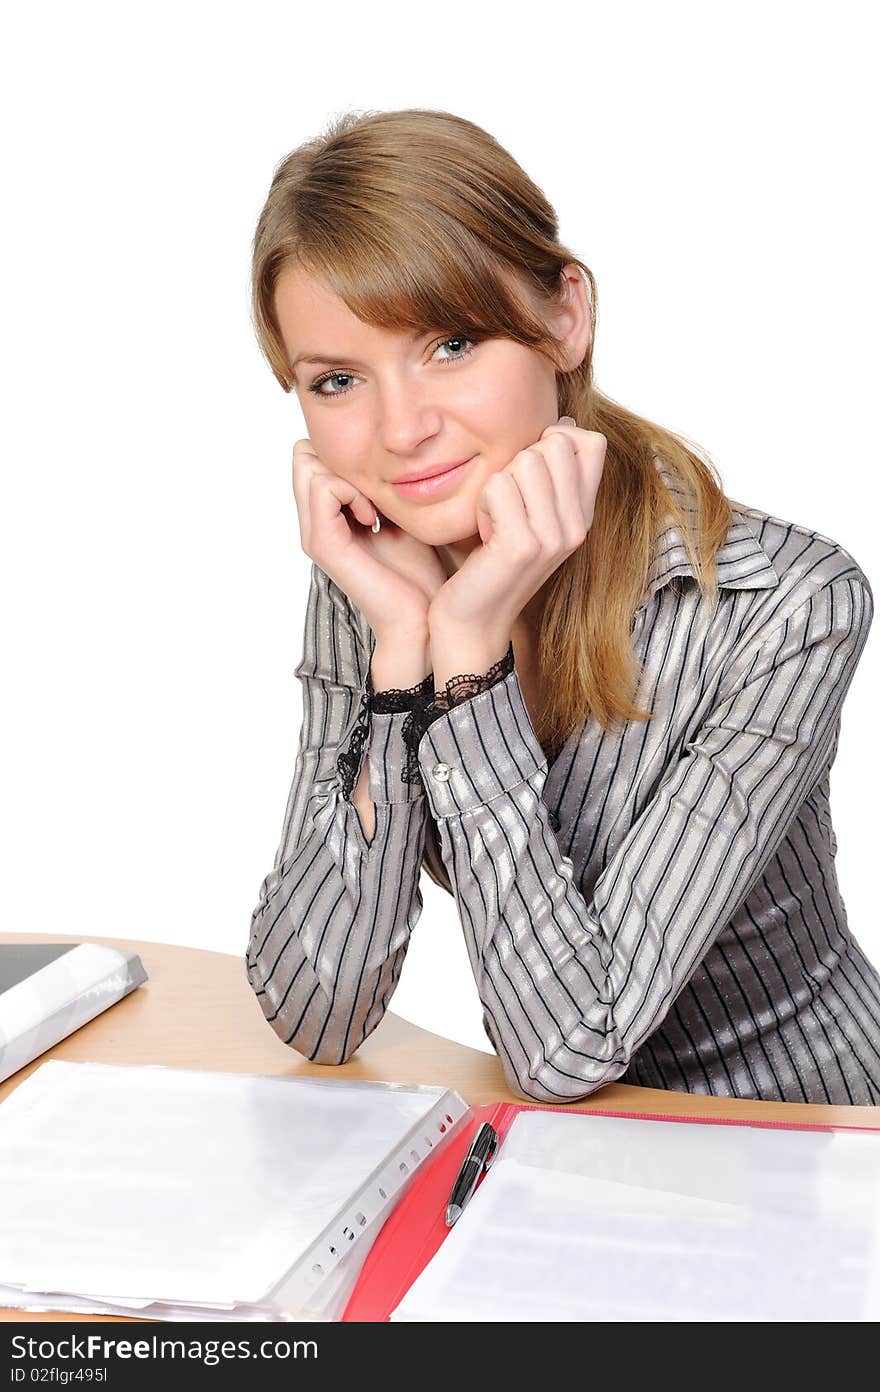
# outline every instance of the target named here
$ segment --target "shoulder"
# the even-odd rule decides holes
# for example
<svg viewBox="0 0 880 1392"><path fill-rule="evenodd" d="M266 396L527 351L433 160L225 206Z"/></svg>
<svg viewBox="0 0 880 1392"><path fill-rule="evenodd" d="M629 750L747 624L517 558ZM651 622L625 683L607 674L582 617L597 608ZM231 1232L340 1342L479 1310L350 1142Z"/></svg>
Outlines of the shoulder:
<svg viewBox="0 0 880 1392"><path fill-rule="evenodd" d="M778 517L753 506L732 503L733 509L752 530L786 589L799 589L806 598L810 590L816 590L841 578L851 578L871 593L871 587L866 573L853 554L839 542L822 533L803 524Z"/></svg>
<svg viewBox="0 0 880 1392"><path fill-rule="evenodd" d="M793 657L817 643L826 643L829 651L839 646L856 664L869 634L874 608L872 587L862 566L847 547L816 529L731 500L736 526L747 525L766 559L767 571L762 573L762 582L752 593L732 631L726 618L718 612L726 640L731 641L731 673L750 671L764 659L775 664L788 654Z"/></svg>
<svg viewBox="0 0 880 1392"><path fill-rule="evenodd" d="M873 609L873 591L867 574L852 552L838 541L806 525L776 516L754 506L732 503L734 512L751 530L777 575L778 585L761 595L764 606L764 619L769 623L779 622L816 597L853 596L853 609L869 624Z"/></svg>

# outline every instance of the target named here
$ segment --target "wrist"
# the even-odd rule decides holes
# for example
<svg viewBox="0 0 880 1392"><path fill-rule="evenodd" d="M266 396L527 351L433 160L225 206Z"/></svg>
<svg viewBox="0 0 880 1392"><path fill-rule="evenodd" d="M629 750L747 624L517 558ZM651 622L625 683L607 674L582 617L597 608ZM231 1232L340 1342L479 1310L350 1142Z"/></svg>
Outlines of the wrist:
<svg viewBox="0 0 880 1392"><path fill-rule="evenodd" d="M397 650L409 645L420 647L428 645L430 633L427 614L423 620L417 620L410 622L398 624L392 628L372 629L376 642L376 647L381 646L385 650Z"/></svg>
<svg viewBox="0 0 880 1392"><path fill-rule="evenodd" d="M430 662L434 675L435 690L443 691L448 680L463 675L481 676L507 655L511 641L511 633L503 629L490 632L439 624L431 629Z"/></svg>
<svg viewBox="0 0 880 1392"><path fill-rule="evenodd" d="M371 660L370 670L372 687L375 693L392 690L407 690L422 682L431 670L429 637L426 629L423 633L407 634L398 633L393 636L377 637Z"/></svg>

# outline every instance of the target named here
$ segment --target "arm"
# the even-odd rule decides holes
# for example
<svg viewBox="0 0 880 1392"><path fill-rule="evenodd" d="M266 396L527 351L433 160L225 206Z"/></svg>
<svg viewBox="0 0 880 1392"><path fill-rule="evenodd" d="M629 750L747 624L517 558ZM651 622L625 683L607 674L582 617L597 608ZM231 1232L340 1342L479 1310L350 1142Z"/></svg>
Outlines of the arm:
<svg viewBox="0 0 880 1392"><path fill-rule="evenodd" d="M434 718L423 732L417 753L431 812L438 823L443 858L453 885L481 1000L509 1087L527 1097L548 1103L580 1099L624 1074L634 1053L664 1017L711 944L735 913L778 846L799 806L834 756L841 707L872 622L873 600L865 578L849 575L815 590L730 665L713 711L673 765L585 900L574 883L572 861L560 852L541 794L548 767L529 718L515 670L494 686ZM435 669L446 670L451 660L431 636Z"/></svg>
<svg viewBox="0 0 880 1392"><path fill-rule="evenodd" d="M424 904L418 886L427 806L419 777L408 783L403 776L407 752L401 731L407 710L375 714L370 708L370 670L356 636L352 608L345 596L314 563L306 617L304 654L295 672L302 684L303 715L299 747L275 865L263 881L252 917L246 960L247 975L267 1020L283 1041L317 1063L343 1064L382 1019L400 975L410 936ZM375 828L368 844L351 794L365 766L375 807Z"/></svg>

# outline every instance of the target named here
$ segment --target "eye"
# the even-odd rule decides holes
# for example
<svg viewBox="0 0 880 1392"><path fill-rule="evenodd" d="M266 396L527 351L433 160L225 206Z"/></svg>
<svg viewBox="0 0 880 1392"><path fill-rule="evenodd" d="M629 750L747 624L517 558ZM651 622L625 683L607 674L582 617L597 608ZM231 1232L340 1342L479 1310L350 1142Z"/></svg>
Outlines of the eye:
<svg viewBox="0 0 880 1392"><path fill-rule="evenodd" d="M334 371L316 380L308 389L311 393L324 398L334 397L346 394L351 388L346 386L341 390L334 391L329 393L321 391L322 386L327 382L334 380L345 380L350 378L351 374L339 371Z"/></svg>
<svg viewBox="0 0 880 1392"><path fill-rule="evenodd" d="M350 382L355 379L353 374L340 370L335 370L320 377L308 387L309 392L324 400L334 399L346 394L353 389L350 385L328 392L321 390L325 383L340 381ZM459 351L454 352L451 356L437 359L440 365L451 365L470 357L474 352L480 341L460 335L454 335L441 340L434 346L434 354L438 349L453 345L471 345Z"/></svg>
<svg viewBox="0 0 880 1392"><path fill-rule="evenodd" d="M444 348L450 344L461 344L468 343L472 345L469 349L454 355L450 358L441 359L440 361L446 363L458 361L471 355L478 341L459 335L442 340L437 346L437 348Z"/></svg>

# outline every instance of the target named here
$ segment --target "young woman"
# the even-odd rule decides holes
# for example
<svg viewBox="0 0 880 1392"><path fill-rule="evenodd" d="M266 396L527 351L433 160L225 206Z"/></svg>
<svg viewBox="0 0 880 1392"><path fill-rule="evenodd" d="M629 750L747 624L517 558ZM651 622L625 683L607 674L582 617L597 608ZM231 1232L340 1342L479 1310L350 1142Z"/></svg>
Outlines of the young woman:
<svg viewBox="0 0 880 1392"><path fill-rule="evenodd" d="M313 560L301 664L303 725L280 845L253 912L246 971L267 1019L283 1041L317 1063L343 1064L384 1017L421 909L420 867L455 897L489 1036L512 1091L550 1104L583 1098L610 1080L727 1096L851 1104L880 1103L880 978L851 933L836 878L828 789L844 699L873 620L872 588L853 556L829 538L726 498L710 465L675 435L605 397L592 382L596 287L588 267L559 242L554 210L509 154L479 126L442 111L408 110L345 117L278 165L253 241L253 314L260 347L284 391L296 390L309 435L294 447L293 482L303 550Z"/></svg>

